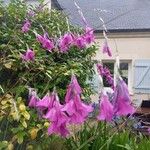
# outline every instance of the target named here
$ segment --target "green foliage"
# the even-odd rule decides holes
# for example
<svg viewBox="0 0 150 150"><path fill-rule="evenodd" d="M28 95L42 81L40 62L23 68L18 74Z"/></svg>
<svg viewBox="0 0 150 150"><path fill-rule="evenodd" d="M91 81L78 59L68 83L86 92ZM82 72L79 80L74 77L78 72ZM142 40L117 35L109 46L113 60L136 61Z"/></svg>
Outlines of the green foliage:
<svg viewBox="0 0 150 150"><path fill-rule="evenodd" d="M49 148L53 136L48 138L47 133L48 124L45 126L47 120L41 120L38 116L36 110L31 110L27 107L28 101L28 87L36 88L40 97L44 96L48 91L52 91L55 86L56 88L62 102L63 101L67 86L73 72L78 78L79 82L83 89L83 96L86 100L92 92L90 85L86 81L93 76L94 71L93 66L95 62L92 59L97 49L94 44L82 50L74 46L71 47L68 53L60 53L57 48L51 53L42 48L40 44L37 41L35 34L36 33L43 35L45 31L48 33L50 38L58 39L68 31L68 25L72 33L84 32L81 29L75 28L66 22L66 16L59 11L44 9L42 3L37 8L29 7L23 2L19 0L12 0L8 6L4 6L2 2L0 2L0 109L1 107L0 116L0 140L2 141L0 144L0 149L7 147L12 143L18 150L29 145L29 148L34 143L35 146L38 142L37 150L39 145L42 149L46 149L46 143L49 142L48 146ZM21 56L27 49L28 47L33 49L35 53L35 60L31 62L26 62L22 61ZM22 33L21 28L27 18L31 23L31 27L28 33ZM32 10L36 15L33 17L28 15Z"/></svg>
<svg viewBox="0 0 150 150"><path fill-rule="evenodd" d="M70 149L75 150L147 150L150 148L148 147L150 143L148 138L141 135L140 138L137 134L133 134L130 130L125 128L120 130L114 129L104 122L97 122L92 120L90 121L85 123L79 131L75 133L72 137L68 138L65 143L68 150Z"/></svg>
<svg viewBox="0 0 150 150"><path fill-rule="evenodd" d="M45 51L37 41L35 36L35 32L42 34L44 33L44 29L48 33L51 38L58 39L62 35L68 31L68 25L66 22L66 16L59 12L55 10L50 11L41 7L37 8L29 8L23 3L18 0L11 2L6 8L0 3L0 77L0 84L5 92L5 93L10 92L17 96L25 96L27 86L37 89L40 96L42 96L48 92L48 90L52 91L55 86L57 90L62 101L63 101L66 90L67 84L69 83L72 72L74 72L77 76L80 84L83 88L84 96L88 97L92 93L90 86L86 82L87 79L92 77L93 73L94 73L93 68L94 60L93 62L92 57L95 53L97 49L95 45L91 45L91 46L85 49L81 50L74 46L71 47L68 53L59 53L57 48L52 53ZM26 51L27 47L31 48L36 52L36 57L34 62L22 62L20 55ZM30 31L27 33L22 33L21 28L26 18L28 18L32 23ZM70 25L70 31L74 33L83 32L76 28L75 28ZM32 10L37 14L33 17L28 16L28 12Z"/></svg>

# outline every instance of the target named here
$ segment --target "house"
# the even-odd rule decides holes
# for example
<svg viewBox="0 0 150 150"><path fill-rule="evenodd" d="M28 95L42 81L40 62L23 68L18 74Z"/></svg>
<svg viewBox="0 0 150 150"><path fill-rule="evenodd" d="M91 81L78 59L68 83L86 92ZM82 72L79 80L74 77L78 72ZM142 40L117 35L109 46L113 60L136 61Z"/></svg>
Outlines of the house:
<svg viewBox="0 0 150 150"><path fill-rule="evenodd" d="M111 58L106 56L107 55L102 54L101 50L97 52L96 59L101 60L106 66L113 68L115 60L117 54L119 54L120 62L121 62L120 67L121 72L122 70L122 76L125 81L128 85L129 90L133 100L150 100L150 0L117 0L113 1L107 0L75 0L81 8L89 25L95 29L95 34L97 38L97 41L101 47L104 41L102 33L103 29L103 24L100 18L102 18L108 31L109 44L113 52L113 56ZM72 0L55 0L55 4L61 8L69 17L72 24L78 26L83 27L82 21Z"/></svg>
<svg viewBox="0 0 150 150"><path fill-rule="evenodd" d="M40 0L21 0L24 1L29 5L36 6L38 6L40 2L38 1ZM51 9L51 4L52 6L51 1L52 0L44 0L44 4L46 4L46 8L47 7ZM11 0L4 0L4 4L8 4Z"/></svg>

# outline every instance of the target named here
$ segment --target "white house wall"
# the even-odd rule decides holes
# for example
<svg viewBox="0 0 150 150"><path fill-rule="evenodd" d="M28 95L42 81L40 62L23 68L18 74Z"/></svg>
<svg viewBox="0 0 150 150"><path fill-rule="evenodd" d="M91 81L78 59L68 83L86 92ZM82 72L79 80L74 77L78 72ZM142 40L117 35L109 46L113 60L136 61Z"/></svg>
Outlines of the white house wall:
<svg viewBox="0 0 150 150"><path fill-rule="evenodd" d="M135 94L133 86L134 86L134 64L135 60L139 60L148 59L150 60L150 33L146 32L148 33L128 33L110 34L109 37L109 46L110 46L112 50L113 56L114 57L110 58L103 54L101 50L98 51L95 58L98 60L115 60L115 57L117 54L116 50L118 53L121 61L122 60L132 62L130 67L128 68L133 68L128 70L131 72L129 72L130 76L129 85L130 94L131 94L133 100L135 99L139 99L146 100L150 99L150 94L145 94L139 93L141 94ZM102 49L103 41L104 43L104 39L101 34L96 34L97 38L97 41L101 47L100 49Z"/></svg>

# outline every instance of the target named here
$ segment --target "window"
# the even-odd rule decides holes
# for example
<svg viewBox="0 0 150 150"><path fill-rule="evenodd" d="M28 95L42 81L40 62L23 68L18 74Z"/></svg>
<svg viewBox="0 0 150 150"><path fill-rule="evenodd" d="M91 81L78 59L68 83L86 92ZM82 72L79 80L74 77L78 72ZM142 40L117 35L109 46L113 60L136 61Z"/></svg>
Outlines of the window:
<svg viewBox="0 0 150 150"><path fill-rule="evenodd" d="M38 6L39 4L38 0L26 0L26 1L28 5Z"/></svg>
<svg viewBox="0 0 150 150"><path fill-rule="evenodd" d="M112 75L114 74L114 63L112 62L107 62L103 63L104 68L106 66L109 70ZM103 78L103 81L104 87L110 87L109 83L107 82L106 78Z"/></svg>
<svg viewBox="0 0 150 150"><path fill-rule="evenodd" d="M130 63L129 62L121 61L120 64L120 70L119 71L122 78L126 83L128 86L129 82L129 67ZM103 61L103 66L105 66L109 69L111 74L114 75L114 63L116 63L112 61L112 62ZM110 86L105 78L103 78L103 81L104 87L110 87Z"/></svg>
<svg viewBox="0 0 150 150"><path fill-rule="evenodd" d="M120 63L120 74L123 79L126 83L128 86L128 76L129 64L127 63Z"/></svg>

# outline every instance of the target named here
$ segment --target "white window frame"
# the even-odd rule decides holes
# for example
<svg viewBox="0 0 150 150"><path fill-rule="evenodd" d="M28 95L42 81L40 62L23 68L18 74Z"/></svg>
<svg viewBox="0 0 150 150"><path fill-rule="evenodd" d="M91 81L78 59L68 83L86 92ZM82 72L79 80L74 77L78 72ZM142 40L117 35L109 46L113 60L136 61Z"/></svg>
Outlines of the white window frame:
<svg viewBox="0 0 150 150"><path fill-rule="evenodd" d="M133 95L133 87L132 89L133 85L133 68L132 70L133 66L132 65L133 61L131 60L126 60L122 59L121 58L120 63L128 63L128 87L130 95ZM115 65L115 60L112 60L108 59L110 60L105 59L107 60L102 60L102 63L114 63ZM107 89L110 87L105 87L103 88Z"/></svg>

